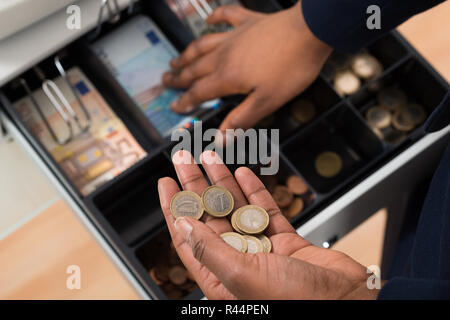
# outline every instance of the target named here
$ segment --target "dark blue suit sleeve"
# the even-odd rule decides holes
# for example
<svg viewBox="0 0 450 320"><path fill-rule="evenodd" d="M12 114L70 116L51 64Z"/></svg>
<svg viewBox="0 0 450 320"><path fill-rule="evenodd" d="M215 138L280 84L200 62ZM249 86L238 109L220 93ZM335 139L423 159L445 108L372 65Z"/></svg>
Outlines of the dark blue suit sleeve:
<svg viewBox="0 0 450 320"><path fill-rule="evenodd" d="M432 7L444 1L445 0L338 0L303 0L302 3L303 14L306 22L312 32L320 39L338 51L345 52L354 52L365 47L383 35L396 27L411 17ZM367 19L371 16L367 12L367 8L371 5L377 5L381 11L381 29L377 29L371 30L367 28Z"/></svg>
<svg viewBox="0 0 450 320"><path fill-rule="evenodd" d="M417 279L398 277L390 280L385 284L378 295L378 299L383 300L439 300L450 299L450 281L435 279Z"/></svg>

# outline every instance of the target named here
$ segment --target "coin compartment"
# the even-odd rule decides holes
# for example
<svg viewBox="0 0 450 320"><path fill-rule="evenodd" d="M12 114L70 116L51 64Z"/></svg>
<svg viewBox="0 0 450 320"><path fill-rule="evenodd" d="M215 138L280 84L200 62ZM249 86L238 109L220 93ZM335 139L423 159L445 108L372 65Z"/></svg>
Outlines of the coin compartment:
<svg viewBox="0 0 450 320"><path fill-rule="evenodd" d="M151 159L144 161L139 165L131 169L124 175L119 176L115 181L103 186L95 192L89 197L89 201L96 213L102 215L108 222L121 238L125 244L132 245L136 243L143 237L152 231L165 223L160 206L157 187L158 179L167 176L175 178L176 174L171 166L167 166L168 158L163 154L159 154Z"/></svg>
<svg viewBox="0 0 450 320"><path fill-rule="evenodd" d="M273 114L273 123L268 126L262 123L258 124L258 128L276 129L280 130L280 139L284 140L288 138L298 130L300 130L310 124L322 114L340 102L340 98L336 93L329 85L326 81L319 77L319 78L302 93L290 101ZM315 115L311 120L303 124L294 120L291 111L300 100L306 100L311 102L315 107Z"/></svg>
<svg viewBox="0 0 450 320"><path fill-rule="evenodd" d="M409 57L409 53L407 50L407 46L404 39L395 31L393 31L380 38L366 48L354 54L350 54L337 52L333 52L329 60L333 59L333 55L337 60L348 60L348 66L335 70L336 69L328 66L331 65L327 62L321 72L320 76L328 82L331 87L334 86L333 81L334 75L336 71L339 71L351 69L351 61L353 57L359 53L368 53L376 58L383 66L383 72L379 77L368 80L359 79L361 80L361 88L354 95L358 94L360 90L361 90L368 86L375 86L379 78L386 74L390 73L392 69L396 67L400 63Z"/></svg>
<svg viewBox="0 0 450 320"><path fill-rule="evenodd" d="M312 186L316 190L321 193L326 193L344 184L357 175L360 170L383 152L383 146L376 136L366 125L357 113L351 107L344 103L340 105L331 111L311 127L304 130L290 139L282 149L283 152L290 161ZM339 174L330 178L326 178L319 175L315 168L316 157L324 151L329 151L337 153L340 157L342 161L342 169Z"/></svg>
<svg viewBox="0 0 450 320"><path fill-rule="evenodd" d="M379 104L377 100L377 94L384 88L392 87L397 88L404 92L408 99L408 103L416 103L424 107L427 117L431 114L447 92L448 87L442 85L442 81L415 57L411 57L399 65L391 72L385 75L377 81L377 85L373 87L367 87L362 90L356 95L351 97L350 101L359 111L365 119L367 110L374 106ZM418 125L412 130L406 133L405 138L401 143L407 143L415 140L423 134L423 128L424 122Z"/></svg>
<svg viewBox="0 0 450 320"><path fill-rule="evenodd" d="M169 271L171 267L178 265L184 266L174 250L169 232L167 228L163 228L136 249L135 254L145 273L142 275L147 281L152 283L152 289L159 298L164 299L200 299L203 295L197 284L191 288L183 290L182 286L177 286L170 284L170 280L158 283L155 280L150 273L152 269L159 268L165 273ZM192 285L192 281L186 281Z"/></svg>
<svg viewBox="0 0 450 320"><path fill-rule="evenodd" d="M261 168L265 166L256 166L252 169L255 173L262 181L269 192L272 192L275 185L281 185L286 186L287 178L291 176L296 176L303 180L308 187L308 191L301 195L294 195L294 196L302 199L304 203L304 207L302 211L294 217L288 219L293 225L300 219L308 214L313 207L317 199L316 193L313 187L309 183L295 168L292 164L284 155L285 154L279 153L279 168L274 180L273 176L265 176L261 174Z"/></svg>
<svg viewBox="0 0 450 320"><path fill-rule="evenodd" d="M222 144L215 144L215 137L208 136L209 141L207 140L203 140L200 145L196 145L197 138L195 136L196 129L194 127L194 135L191 135L189 146L197 163L200 163L199 158L202 152L206 150L213 150L219 154L227 163L227 166L232 173L238 168L242 166L253 167L258 164L260 159L255 159L250 156L250 150L255 150L255 153L259 155L261 146L267 147L267 153L270 157L272 150L270 140L267 136L267 130L257 130L258 143L256 145L251 143L249 136L246 137L245 140L240 140L236 138L222 147L219 146ZM204 135L208 129L217 129L228 114L237 103L230 103L220 110L213 116L201 124ZM174 142L166 148L166 152L170 154L177 149L173 147L182 142L181 138L178 142ZM273 148L273 152L277 152Z"/></svg>

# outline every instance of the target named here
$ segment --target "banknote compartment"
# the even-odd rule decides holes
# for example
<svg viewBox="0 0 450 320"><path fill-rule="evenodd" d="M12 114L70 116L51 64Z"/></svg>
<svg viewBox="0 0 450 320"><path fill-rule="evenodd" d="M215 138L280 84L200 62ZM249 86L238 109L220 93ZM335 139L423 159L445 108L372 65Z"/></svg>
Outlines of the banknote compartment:
<svg viewBox="0 0 450 320"><path fill-rule="evenodd" d="M288 143L282 148L282 151L299 172L304 176L314 189L321 193L327 193L344 185L361 173L362 169L383 152L383 146L376 136L366 125L359 115L349 106L345 102L332 110L311 127L306 129L290 139ZM341 159L342 163L342 168L338 174L330 178L326 178L318 174L315 167L315 163L317 156L326 151L337 153Z"/></svg>
<svg viewBox="0 0 450 320"><path fill-rule="evenodd" d="M60 89L62 96L73 104L77 95L86 104L84 94L91 91L87 83L84 83L84 76L93 86L96 99L103 99L106 104L98 102L100 108L108 108L115 113L111 116L124 124L120 126L127 134L131 140L135 141L135 147L139 149L141 160L149 148L148 140L139 128L118 113L114 106L107 91L103 91L102 83L97 82L96 78L92 76L92 70L84 64L82 53L79 49L79 44L75 43L45 59L16 78L2 88L4 105L10 115L28 139L46 160L51 168L69 190L82 198L107 181L103 180L87 190L81 189L79 179L71 174L69 169L72 165L66 160L57 161L46 146L46 142L42 141L33 131L19 112L16 103L23 98L30 96L26 89L26 85L35 99L37 105L31 103L27 104L32 107L33 112L45 109L53 109L51 100L44 96L44 100L36 97L35 91L43 88L43 84L48 80L55 83L56 89ZM89 131L94 115L89 107L95 104L90 101L86 114L82 112L79 103L72 106L79 121L79 125ZM60 137L67 136L68 127L61 131L61 125L56 126L45 116L50 125L42 130L48 133L55 132L60 142L64 142ZM74 77L81 80L76 83L71 83L72 92L57 67L56 58L70 79ZM89 144L92 148L96 146L105 152L102 140ZM58 93L52 88L57 103L64 107L64 102L60 99ZM67 143L76 142L82 132L72 135L72 140ZM63 123L63 118L56 119L59 124ZM70 149L76 153L80 151L78 146L76 150ZM64 109L67 116L71 113ZM75 121L71 117L72 126ZM117 147L110 144L110 148ZM87 150L91 147L85 146Z"/></svg>

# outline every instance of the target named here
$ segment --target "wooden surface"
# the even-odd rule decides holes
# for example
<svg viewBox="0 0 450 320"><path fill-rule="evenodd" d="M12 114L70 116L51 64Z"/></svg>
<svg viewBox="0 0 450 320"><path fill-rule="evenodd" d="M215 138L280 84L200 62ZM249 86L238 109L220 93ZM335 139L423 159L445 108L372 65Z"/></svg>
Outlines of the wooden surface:
<svg viewBox="0 0 450 320"><path fill-rule="evenodd" d="M59 299L133 299L137 297L121 275L111 263L87 232L61 200L55 204L0 242L0 299L10 298ZM450 81L450 0L433 9L412 19L399 28L406 37L433 65L446 79ZM354 232L335 245L338 248L364 264L372 264L372 261L379 261L381 241L373 241L375 237L382 238L384 218L376 216ZM81 267L82 290L67 290L66 285L66 269L68 265L77 265ZM371 233L374 237L368 237Z"/></svg>
<svg viewBox="0 0 450 320"><path fill-rule="evenodd" d="M46 210L22 227L0 242L0 299L137 299L136 295L128 283L99 247L63 201L59 200ZM66 273L67 267L71 265L76 265L80 267L81 290L69 290L66 286L67 278L71 275Z"/></svg>

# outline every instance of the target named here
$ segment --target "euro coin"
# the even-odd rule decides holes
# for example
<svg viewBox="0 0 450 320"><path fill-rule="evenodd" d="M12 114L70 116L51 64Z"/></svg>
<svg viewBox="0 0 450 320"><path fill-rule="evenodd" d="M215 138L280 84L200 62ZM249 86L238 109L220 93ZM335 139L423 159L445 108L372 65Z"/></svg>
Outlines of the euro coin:
<svg viewBox="0 0 450 320"><path fill-rule="evenodd" d="M402 115L405 120L414 124L415 125L421 124L425 120L426 116L426 112L424 108L420 105L416 104L407 104L405 108L402 109Z"/></svg>
<svg viewBox="0 0 450 320"><path fill-rule="evenodd" d="M371 127L380 129L389 126L391 123L392 116L390 111L385 108L377 106L376 106L369 109L366 114L366 119L368 123Z"/></svg>
<svg viewBox="0 0 450 320"><path fill-rule="evenodd" d="M318 155L315 162L315 167L318 174L323 177L327 178L331 178L339 174L343 166L341 157L335 152L326 151Z"/></svg>
<svg viewBox="0 0 450 320"><path fill-rule="evenodd" d="M231 213L234 207L234 199L232 195L226 188L219 186L210 186L204 190L202 196L202 200L203 206L206 212L215 217L224 217Z"/></svg>
<svg viewBox="0 0 450 320"><path fill-rule="evenodd" d="M309 122L315 117L316 113L316 108L312 102L308 100L303 99L299 99L299 100L293 102L292 106L291 107L291 114L294 120L300 124L305 124Z"/></svg>
<svg viewBox="0 0 450 320"><path fill-rule="evenodd" d="M336 74L334 81L334 87L337 93L341 95L342 96L351 95L355 93L359 90L361 86L361 82L359 78L352 72L347 70L348 71L343 71Z"/></svg>
<svg viewBox="0 0 450 320"><path fill-rule="evenodd" d="M397 111L394 115L392 122L394 127L398 130L401 131L406 132L411 131L414 127L414 123L407 120L404 116L402 111Z"/></svg>
<svg viewBox="0 0 450 320"><path fill-rule="evenodd" d="M295 217L303 211L304 206L304 202L302 198L295 198L287 209L285 209L285 216L290 219L291 219Z"/></svg>
<svg viewBox="0 0 450 320"><path fill-rule="evenodd" d="M405 93L399 89L391 87L390 88L386 88L380 91L377 98L380 105L389 109L389 110L396 111L404 107L405 106L407 101L407 97Z"/></svg>
<svg viewBox="0 0 450 320"><path fill-rule="evenodd" d="M260 234L261 235L257 235L258 239L262 242L263 246L263 252L268 253L270 253L272 249L272 244L270 240L267 236Z"/></svg>
<svg viewBox="0 0 450 320"><path fill-rule="evenodd" d="M292 175L287 178L286 183L287 186L291 193L295 194L296 195L301 195L306 193L309 189L307 185L303 179L298 176L294 175Z"/></svg>
<svg viewBox="0 0 450 320"><path fill-rule="evenodd" d="M353 59L351 64L353 72L359 77L366 80L372 79L380 75L381 75L383 68L379 61L371 55L366 53L362 53L356 55Z"/></svg>
<svg viewBox="0 0 450 320"><path fill-rule="evenodd" d="M237 233L233 232L227 232L220 235L223 240L229 245L239 251L245 253L247 250L247 242L245 238L241 235Z"/></svg>
<svg viewBox="0 0 450 320"><path fill-rule="evenodd" d="M244 237L247 242L247 253L254 254L260 252L264 252L264 247L262 242L257 238L253 236L247 235L242 236Z"/></svg>
<svg viewBox="0 0 450 320"><path fill-rule="evenodd" d="M202 203L202 199L196 193L189 191L181 191L174 195L170 203L170 209L172 214L175 218L184 217L191 217L195 219L200 219L203 214L204 210Z"/></svg>
<svg viewBox="0 0 450 320"><path fill-rule="evenodd" d="M258 206L254 205L246 205L236 210L236 226L242 231L247 234L257 234L263 232L267 227L269 223L269 216L267 212L262 208Z"/></svg>
<svg viewBox="0 0 450 320"><path fill-rule="evenodd" d="M287 187L282 185L277 185L274 189L272 196L276 203L277 203L278 207L282 208L286 207L290 205L293 199L293 195L291 191Z"/></svg>
<svg viewBox="0 0 450 320"><path fill-rule="evenodd" d="M245 233L244 232L243 233L236 224L236 219L237 215L236 212L234 212L231 217L231 224L232 226L235 231L241 234Z"/></svg>

